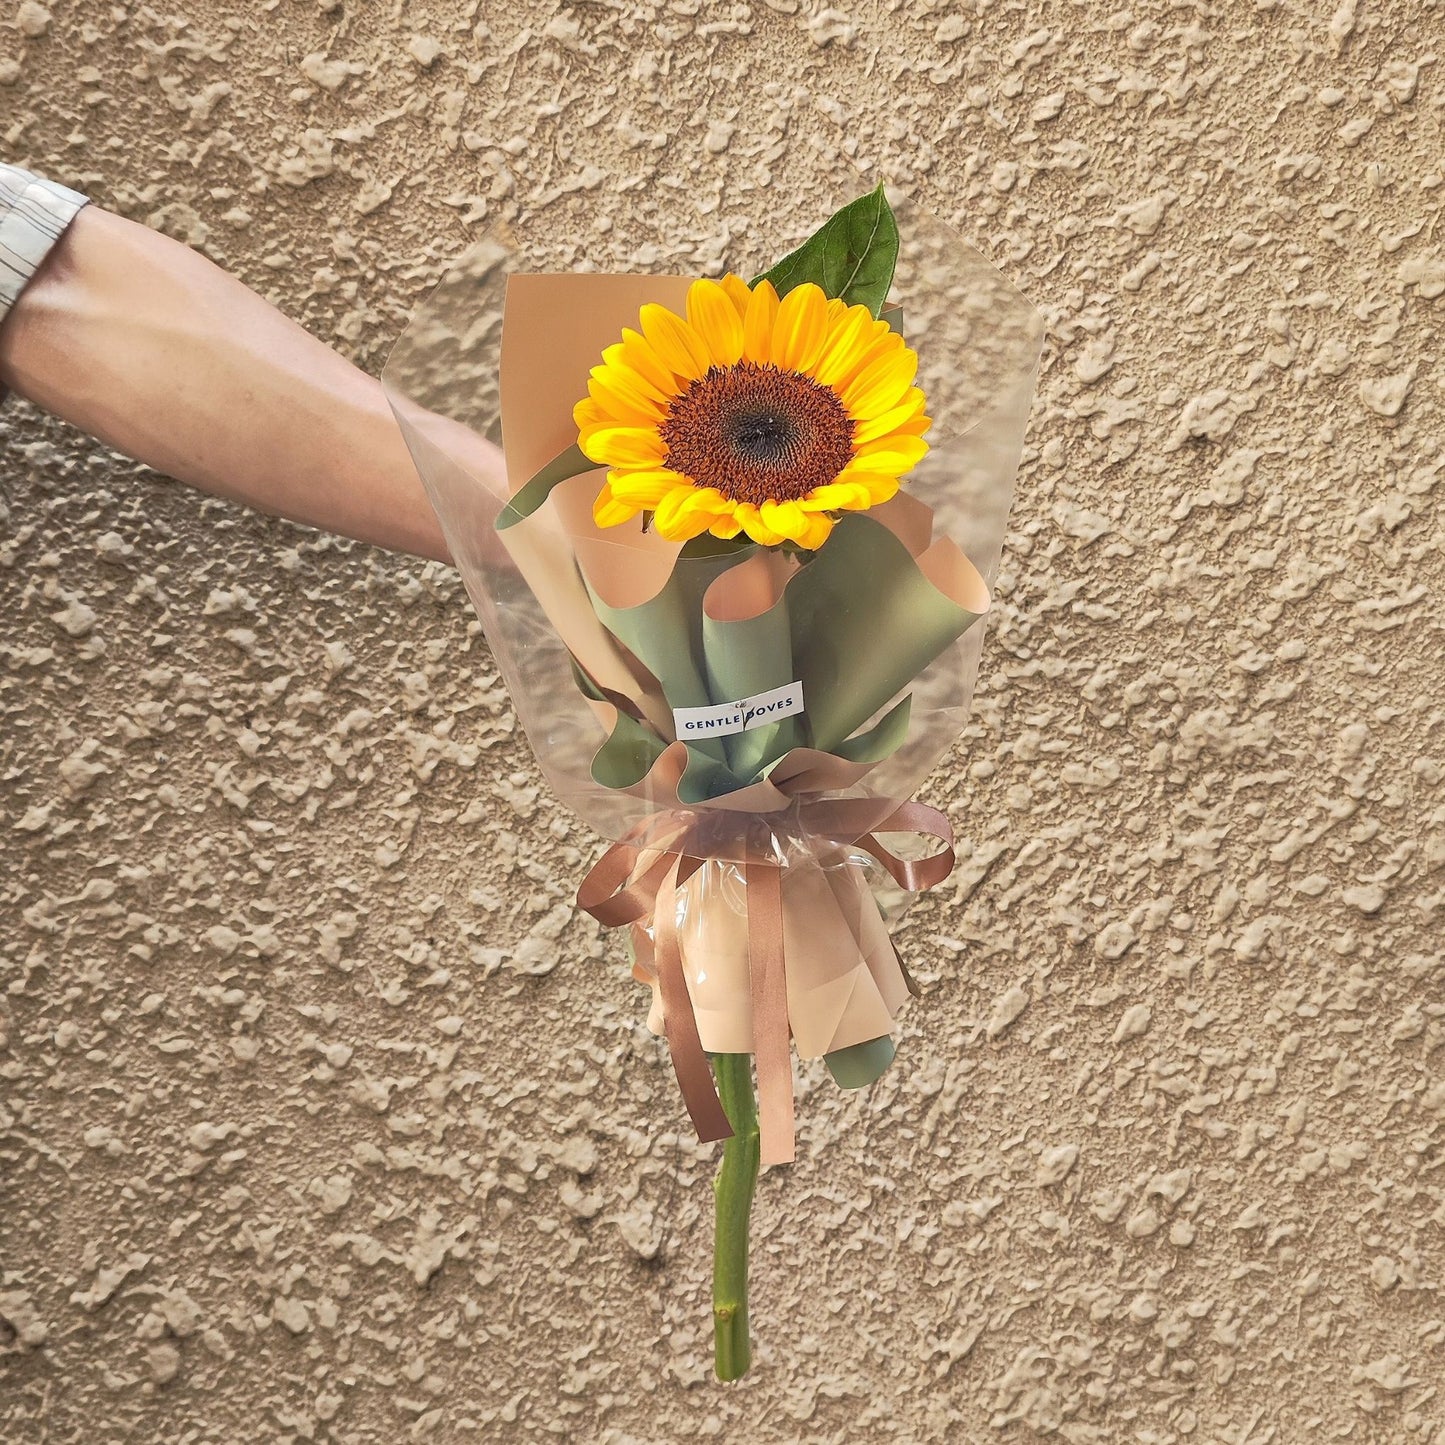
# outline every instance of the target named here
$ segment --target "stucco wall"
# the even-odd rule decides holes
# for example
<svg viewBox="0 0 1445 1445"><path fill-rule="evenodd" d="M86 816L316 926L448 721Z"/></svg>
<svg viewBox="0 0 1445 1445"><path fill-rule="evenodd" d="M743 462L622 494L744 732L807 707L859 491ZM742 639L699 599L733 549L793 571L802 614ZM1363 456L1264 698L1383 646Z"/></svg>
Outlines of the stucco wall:
<svg viewBox="0 0 1445 1445"><path fill-rule="evenodd" d="M972 727L928 790L964 839L957 879L917 905L899 939L927 994L907 1012L899 1063L873 1091L842 1096L814 1065L800 1069L800 1162L764 1177L757 1210L755 1373L727 1389L709 1379L710 1172L616 947L568 902L594 847L545 792L455 576L198 499L16 405L0 419L4 989L0 996L0 1434L8 1441L687 1441L1426 1442L1445 1438L1445 1139L1440 478L1445 176L1439 0L1080 3L577 4L7 0L0 22L0 151L196 245L373 370L445 260L494 219L563 239L601 268L711 263L738 175L755 185L787 146L836 180L838 154L927 197L1037 300L1051 330ZM638 257L605 220L646 204L677 234L674 256Z"/></svg>

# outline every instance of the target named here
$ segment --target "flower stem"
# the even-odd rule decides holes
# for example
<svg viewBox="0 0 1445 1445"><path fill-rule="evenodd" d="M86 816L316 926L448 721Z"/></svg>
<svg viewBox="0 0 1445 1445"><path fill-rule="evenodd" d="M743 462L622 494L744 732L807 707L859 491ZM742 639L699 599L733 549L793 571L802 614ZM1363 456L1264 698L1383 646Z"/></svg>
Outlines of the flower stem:
<svg viewBox="0 0 1445 1445"><path fill-rule="evenodd" d="M748 1311L748 1271L749 1221L760 1156L759 1132L750 1071L750 1054L719 1054L711 1056L721 1102L735 1133L724 1144L722 1164L714 1184L716 1216L713 1305L715 1334L715 1373L722 1382L739 1379L749 1370L751 1359Z"/></svg>

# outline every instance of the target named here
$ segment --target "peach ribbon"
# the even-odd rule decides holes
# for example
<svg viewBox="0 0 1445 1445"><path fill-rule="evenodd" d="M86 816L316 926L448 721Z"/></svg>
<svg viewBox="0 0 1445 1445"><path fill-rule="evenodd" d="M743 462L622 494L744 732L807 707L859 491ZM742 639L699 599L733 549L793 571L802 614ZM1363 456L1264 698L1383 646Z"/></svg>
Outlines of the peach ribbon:
<svg viewBox="0 0 1445 1445"><path fill-rule="evenodd" d="M767 815L672 812L657 814L635 826L594 865L577 891L577 904L606 927L633 925L634 942L647 948L646 921L652 920L651 958L660 990L669 1052L684 1100L701 1141L731 1138L732 1130L719 1100L697 1026L677 938L677 890L710 858L734 856L733 849L742 848L762 1163L791 1163L795 1154L790 1024L788 1012L781 870L787 863L775 857L777 837ZM913 892L932 888L949 876L955 864L952 827L944 813L918 802L904 802L879 821L879 800L846 799L800 803L783 815L798 828L787 837L856 847L872 855L901 887ZM902 859L880 844L876 834L896 832L931 837L944 844L942 850L916 862Z"/></svg>

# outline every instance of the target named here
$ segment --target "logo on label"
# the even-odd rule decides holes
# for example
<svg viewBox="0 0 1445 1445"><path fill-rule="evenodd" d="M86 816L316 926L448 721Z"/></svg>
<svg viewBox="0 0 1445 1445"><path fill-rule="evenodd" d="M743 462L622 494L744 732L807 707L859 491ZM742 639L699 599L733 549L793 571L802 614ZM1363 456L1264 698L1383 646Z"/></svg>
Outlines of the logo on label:
<svg viewBox="0 0 1445 1445"><path fill-rule="evenodd" d="M804 707L802 685L800 681L722 705L673 709L674 723L677 737L684 741L691 738L733 734L774 723L788 716L802 712Z"/></svg>

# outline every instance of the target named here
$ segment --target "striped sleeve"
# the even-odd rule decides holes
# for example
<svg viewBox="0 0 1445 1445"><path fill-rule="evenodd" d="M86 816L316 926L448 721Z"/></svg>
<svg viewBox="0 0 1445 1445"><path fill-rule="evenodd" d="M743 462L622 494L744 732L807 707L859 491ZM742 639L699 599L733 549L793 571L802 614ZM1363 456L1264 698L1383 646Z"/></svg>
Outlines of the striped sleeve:
<svg viewBox="0 0 1445 1445"><path fill-rule="evenodd" d="M83 195L12 165L0 163L0 322L55 243L88 199Z"/></svg>

